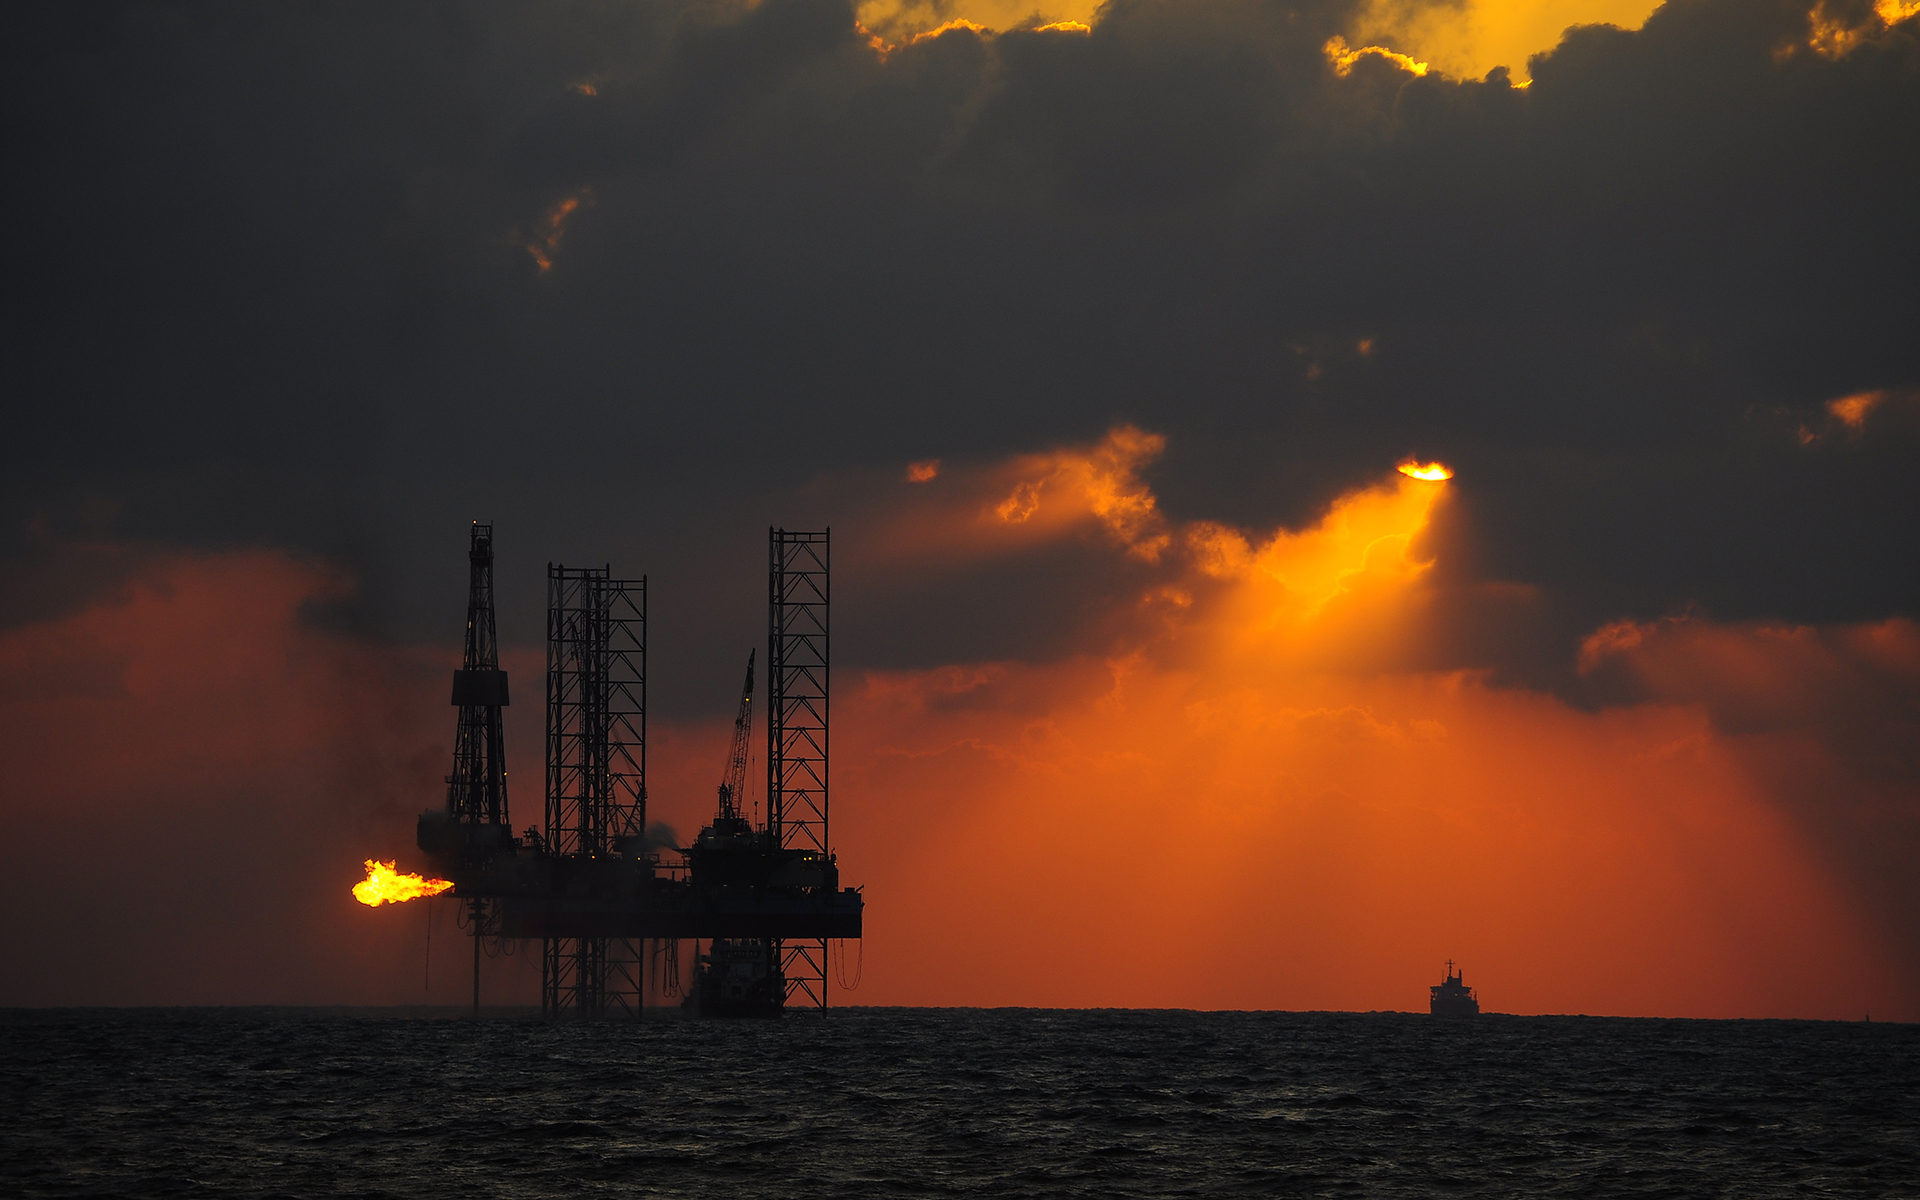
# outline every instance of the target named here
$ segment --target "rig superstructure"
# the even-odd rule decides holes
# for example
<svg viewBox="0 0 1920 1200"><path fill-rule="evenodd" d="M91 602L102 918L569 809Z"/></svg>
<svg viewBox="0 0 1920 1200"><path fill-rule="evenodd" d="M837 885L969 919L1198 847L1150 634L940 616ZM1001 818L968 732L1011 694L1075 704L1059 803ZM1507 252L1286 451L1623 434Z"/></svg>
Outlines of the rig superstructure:
<svg viewBox="0 0 1920 1200"><path fill-rule="evenodd" d="M861 937L864 900L857 888L842 888L829 837L829 533L770 529L766 820L759 826L741 814L751 732L754 663L751 654L714 820L688 848L658 847L648 841L646 771L646 579L615 579L608 568L548 567L545 826L514 837L507 803L501 709L508 704L507 674L499 669L493 619L491 527L475 523L472 536L467 646L452 697L462 712L447 807L420 816L417 843L463 903L475 942L475 1011L482 940L539 939L542 949L542 1009L549 1017L643 1014L651 969L664 994L678 986L679 940L693 939L695 976L686 1007L705 1015L777 1015L789 1006L825 1009L829 939Z"/></svg>

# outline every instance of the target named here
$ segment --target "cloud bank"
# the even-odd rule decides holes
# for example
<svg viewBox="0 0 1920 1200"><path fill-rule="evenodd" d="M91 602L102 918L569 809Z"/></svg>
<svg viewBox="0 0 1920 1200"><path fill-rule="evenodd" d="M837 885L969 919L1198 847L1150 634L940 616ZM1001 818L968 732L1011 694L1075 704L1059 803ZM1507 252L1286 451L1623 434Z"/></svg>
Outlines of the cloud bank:
<svg viewBox="0 0 1920 1200"><path fill-rule="evenodd" d="M1916 1013L1914 898L1897 867L1916 845L1912 659L1915 388L1920 36L1903 6L1675 0L1632 29L1581 25L1515 72L1477 77L1414 33L1447 28L1442 9L1115 0L1074 26L953 11L898 29L834 0L752 4L121 5L12 11L4 44L15 268L0 564L18 808L54 843L191 826L162 818L189 795L229 796L206 826L236 852L297 837L249 833L241 777L270 812L311 810L355 870L379 821L434 802L444 724L428 668L457 632L462 531L477 516L501 529L503 637L538 659L541 560L612 563L653 576L661 738L684 740L687 795L743 646L759 634L758 538L768 522L837 530L843 703L843 831L880 878L931 853L933 829L1020 862L1010 816L1140 838L1141 871L1187 841L1279 844L1271 890L1248 857L1133 936L1264 930L1325 992L1181 966L1193 1003L1401 1004L1383 991L1451 935L1389 931L1448 856L1570 932L1547 954L1545 927L1472 925L1521 1004L1581 1006L1589 967L1640 941L1648 962L1704 964L1670 995L1622 982L1618 1010L1757 1011L1851 1015L1857 996ZM1319 895L1348 895L1381 974L1340 976L1322 950L1238 914L1308 912ZM99 729L179 728L147 750L89 756L47 738L77 679ZM1761 929L1806 952L1830 991L1759 993ZM1116 903L1112 841L1077 850L1073 895ZM110 921L54 905L24 934L35 947ZM902 765L980 755L968 797ZM900 967L898 996L934 1003L936 966ZM363 945L304 899L285 899L339 948ZM1409 456L1457 470L1444 486L1390 475ZM285 664L267 683L218 674L227 661ZM883 909L931 922L959 892ZM1373 891L1305 888L1334 867ZM1135 814L1102 822L1095 791Z"/></svg>

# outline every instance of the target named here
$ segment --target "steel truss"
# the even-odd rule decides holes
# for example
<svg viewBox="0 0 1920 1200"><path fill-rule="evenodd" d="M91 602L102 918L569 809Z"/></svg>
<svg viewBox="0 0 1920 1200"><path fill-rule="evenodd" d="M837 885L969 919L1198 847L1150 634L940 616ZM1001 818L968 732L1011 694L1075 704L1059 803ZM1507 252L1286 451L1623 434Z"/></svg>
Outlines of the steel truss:
<svg viewBox="0 0 1920 1200"><path fill-rule="evenodd" d="M461 856L471 856L512 840L507 790L502 711L509 700L507 674L499 669L493 582L493 526L475 521L471 529L469 554L470 582L462 666L454 674L451 699L458 712L453 772L447 776L447 812L458 831L453 842ZM473 937L473 1015L480 1013L480 964L483 940L491 920L490 903L480 896L466 899L467 921Z"/></svg>
<svg viewBox="0 0 1920 1200"><path fill-rule="evenodd" d="M770 617L768 651L768 831L779 847L829 853L828 724L829 697L828 648L830 531L800 532L770 528ZM774 941L771 946L785 980L787 1003L823 1009L827 1006L827 941L820 939Z"/></svg>
<svg viewBox="0 0 1920 1200"><path fill-rule="evenodd" d="M510 831L501 708L508 703L506 674L499 670L493 591L493 526L474 522L470 539L470 586L462 667L454 676L452 702L459 709L453 770L448 777L448 812L456 822L492 824Z"/></svg>
<svg viewBox="0 0 1920 1200"><path fill-rule="evenodd" d="M643 1017L646 988L644 955L647 949L643 939L607 938L547 938L542 941L542 1012L546 1017Z"/></svg>
<svg viewBox="0 0 1920 1200"><path fill-rule="evenodd" d="M646 580L615 580L607 568L569 568L549 563L546 790L546 843L550 854L588 859L626 852L644 833L646 822L645 749ZM644 947L637 938L547 938L542 943L542 1008L547 1016L641 1015L644 1002Z"/></svg>

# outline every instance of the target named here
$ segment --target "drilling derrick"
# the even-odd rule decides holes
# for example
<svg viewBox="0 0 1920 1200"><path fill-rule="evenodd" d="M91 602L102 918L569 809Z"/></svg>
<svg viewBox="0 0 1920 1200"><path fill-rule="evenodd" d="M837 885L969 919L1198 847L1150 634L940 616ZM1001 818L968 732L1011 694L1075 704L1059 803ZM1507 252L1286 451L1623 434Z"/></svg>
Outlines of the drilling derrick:
<svg viewBox="0 0 1920 1200"><path fill-rule="evenodd" d="M507 673L499 668L493 596L493 526L474 522L470 533L468 602L462 666L454 673L451 700L459 710L453 770L449 777L446 810L422 815L417 840L421 848L471 870L512 844L506 782L502 710L509 702ZM474 1014L479 1010L479 967L483 936L492 932L493 916L487 895L463 888L456 893L467 907L467 921L474 940Z"/></svg>
<svg viewBox="0 0 1920 1200"><path fill-rule="evenodd" d="M470 580L463 662L454 677L452 702L459 710L453 773L448 778L449 789L447 811L454 823L490 827L510 837L505 765L502 710L509 702L507 674L498 668L498 648L493 600L492 526L473 523L469 550Z"/></svg>
<svg viewBox="0 0 1920 1200"><path fill-rule="evenodd" d="M646 580L613 580L608 568L571 569L549 564L546 853L561 860L566 890L599 895L652 881L644 837L646 819L645 738ZM643 947L639 939L613 936L548 937L543 939L543 1010L550 1016L640 1013L643 1003Z"/></svg>
<svg viewBox="0 0 1920 1200"><path fill-rule="evenodd" d="M770 529L767 769L768 833L776 849L801 852L833 881L827 888L837 887L828 829L828 660L830 531L804 532ZM827 938L773 940L773 955L784 977L788 1000L824 1009L826 1005Z"/></svg>

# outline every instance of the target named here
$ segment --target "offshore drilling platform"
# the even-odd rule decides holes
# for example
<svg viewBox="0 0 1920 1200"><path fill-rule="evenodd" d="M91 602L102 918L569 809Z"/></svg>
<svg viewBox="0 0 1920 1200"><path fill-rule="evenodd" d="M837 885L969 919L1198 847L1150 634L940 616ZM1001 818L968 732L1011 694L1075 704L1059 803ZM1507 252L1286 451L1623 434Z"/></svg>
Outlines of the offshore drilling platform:
<svg viewBox="0 0 1920 1200"><path fill-rule="evenodd" d="M829 533L770 529L765 823L742 814L751 734L755 663L751 653L714 819L688 848L656 847L647 838L646 738L646 579L614 579L609 568L548 567L544 825L514 836L509 812L501 711L509 705L508 675L500 668L494 616L492 526L475 523L471 533L468 615L462 667L454 674L452 701L460 712L446 807L420 816L416 842L462 904L474 942L474 1009L478 1006L481 945L536 938L541 944L542 1012L549 1017L641 1016L651 983L664 996L679 990L680 940L693 941L693 976L683 1008L702 1016L776 1016L788 1008L826 1008L829 940L862 937L863 898L857 888L841 888L829 838L828 739Z"/></svg>

